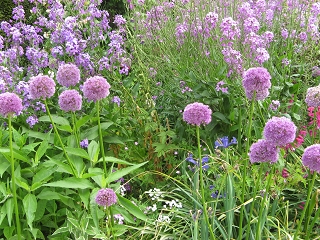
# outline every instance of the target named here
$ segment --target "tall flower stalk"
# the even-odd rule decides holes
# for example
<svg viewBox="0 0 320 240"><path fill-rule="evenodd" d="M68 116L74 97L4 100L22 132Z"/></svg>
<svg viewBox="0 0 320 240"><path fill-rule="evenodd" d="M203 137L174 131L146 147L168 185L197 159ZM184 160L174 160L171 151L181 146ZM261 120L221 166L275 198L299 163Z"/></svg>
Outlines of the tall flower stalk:
<svg viewBox="0 0 320 240"><path fill-rule="evenodd" d="M22 105L22 101L16 94L7 92L5 93L0 94L0 114L3 116L8 118L9 128L9 145L10 153L11 175L11 184L12 192L14 203L14 209L15 213L16 225L17 236L18 240L21 240L21 229L19 213L19 212L16 189L15 174L15 163L13 151L12 125L12 118L13 114L18 114L22 111L23 107Z"/></svg>

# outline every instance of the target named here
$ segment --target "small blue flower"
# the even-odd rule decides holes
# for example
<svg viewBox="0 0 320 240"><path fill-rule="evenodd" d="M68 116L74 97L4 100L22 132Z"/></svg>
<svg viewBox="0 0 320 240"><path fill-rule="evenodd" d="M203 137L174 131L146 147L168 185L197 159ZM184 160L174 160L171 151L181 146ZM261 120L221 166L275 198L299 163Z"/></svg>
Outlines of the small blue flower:
<svg viewBox="0 0 320 240"><path fill-rule="evenodd" d="M237 139L234 137L232 138L230 142L229 143L229 139L228 136L223 136L225 137L220 138L216 141L215 142L215 148L221 147L226 148L230 146L230 145L237 144Z"/></svg>
<svg viewBox="0 0 320 240"><path fill-rule="evenodd" d="M204 170L208 170L209 166L207 163L209 162L209 158L210 157L206 156L202 158L202 167ZM198 161L195 159L193 159L193 155L191 154L190 153L186 159L186 161L190 162L197 166L198 166Z"/></svg>
<svg viewBox="0 0 320 240"><path fill-rule="evenodd" d="M193 159L193 155L191 154L190 153L186 159L186 161L188 161L196 165L197 165L197 161Z"/></svg>

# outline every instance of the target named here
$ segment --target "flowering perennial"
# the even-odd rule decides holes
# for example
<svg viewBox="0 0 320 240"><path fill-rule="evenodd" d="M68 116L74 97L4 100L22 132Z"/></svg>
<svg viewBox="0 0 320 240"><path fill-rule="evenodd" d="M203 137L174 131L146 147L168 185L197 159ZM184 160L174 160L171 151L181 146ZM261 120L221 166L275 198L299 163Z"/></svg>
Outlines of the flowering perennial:
<svg viewBox="0 0 320 240"><path fill-rule="evenodd" d="M307 89L307 93L306 96L305 101L309 107L316 107L320 106L320 86L315 86L317 87L311 87Z"/></svg>
<svg viewBox="0 0 320 240"><path fill-rule="evenodd" d="M23 107L22 105L22 101L19 97L19 96L14 93L11 93L8 92L0 94L0 114L5 117L10 114L17 114L22 111Z"/></svg>
<svg viewBox="0 0 320 240"><path fill-rule="evenodd" d="M315 144L306 148L302 156L302 162L304 166L308 167L311 171L315 171L319 173L320 173L320 144Z"/></svg>
<svg viewBox="0 0 320 240"><path fill-rule="evenodd" d="M250 148L249 156L250 160L251 163L260 162L266 162L273 163L277 162L278 158L278 154L279 150L278 150L276 145L272 142L264 139L259 139L257 142L252 144Z"/></svg>
<svg viewBox="0 0 320 240"><path fill-rule="evenodd" d="M46 75L37 75L39 76L32 77L29 82L29 88L30 94L32 99L44 99L49 98L53 96L55 92L55 87L56 85L53 79Z"/></svg>
<svg viewBox="0 0 320 240"><path fill-rule="evenodd" d="M67 112L70 111L74 112L81 109L82 105L82 96L75 90L64 90L59 96L59 100L58 102L61 109L62 110Z"/></svg>
<svg viewBox="0 0 320 240"><path fill-rule="evenodd" d="M108 207L116 203L117 201L117 197L113 189L107 188L103 189L100 189L97 194L95 200L97 204L101 206Z"/></svg>
<svg viewBox="0 0 320 240"><path fill-rule="evenodd" d="M83 91L84 97L85 97L90 101L97 101L102 99L108 96L109 94L110 85L105 78L99 76L95 76L88 79L86 81L83 86Z"/></svg>
<svg viewBox="0 0 320 240"><path fill-rule="evenodd" d="M201 103L195 102L196 103L188 104L185 108L183 114L183 120L189 124L194 125L200 126L201 124L206 125L210 123L211 121L211 117L212 111L208 106Z"/></svg>
<svg viewBox="0 0 320 240"><path fill-rule="evenodd" d="M78 67L76 65L72 64L63 64L65 65L60 65L58 70L57 73L57 80L59 84L66 87L75 86L80 80L80 71Z"/></svg>
<svg viewBox="0 0 320 240"><path fill-rule="evenodd" d="M266 140L270 141L277 146L284 146L289 143L291 143L295 140L296 136L296 132L297 128L293 122L289 119L285 117L273 117L266 123L263 134Z"/></svg>

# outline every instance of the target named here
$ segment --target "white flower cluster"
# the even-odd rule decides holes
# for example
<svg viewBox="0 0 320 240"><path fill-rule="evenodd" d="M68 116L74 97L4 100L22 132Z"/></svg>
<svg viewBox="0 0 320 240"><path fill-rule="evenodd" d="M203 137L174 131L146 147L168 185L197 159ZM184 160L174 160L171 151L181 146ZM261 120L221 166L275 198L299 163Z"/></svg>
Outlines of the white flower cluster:
<svg viewBox="0 0 320 240"><path fill-rule="evenodd" d="M165 215L163 215L160 213L157 220L156 221L156 222L161 223L169 223L170 221L170 220L169 216Z"/></svg>
<svg viewBox="0 0 320 240"><path fill-rule="evenodd" d="M159 190L161 189L153 188L155 189L151 189L148 191L145 192L148 193L152 200L158 200L159 198L163 198L163 195L161 191Z"/></svg>
<svg viewBox="0 0 320 240"><path fill-rule="evenodd" d="M172 200L170 201L165 201L165 205L163 205L163 208L167 208L168 205L171 210L173 207L179 208L182 208L182 203L177 200Z"/></svg>

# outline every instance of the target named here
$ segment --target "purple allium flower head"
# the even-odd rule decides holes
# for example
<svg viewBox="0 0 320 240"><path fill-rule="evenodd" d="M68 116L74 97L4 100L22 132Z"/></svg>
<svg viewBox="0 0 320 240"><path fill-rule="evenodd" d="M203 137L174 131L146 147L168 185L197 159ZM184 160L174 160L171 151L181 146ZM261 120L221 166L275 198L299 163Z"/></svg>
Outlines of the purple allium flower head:
<svg viewBox="0 0 320 240"><path fill-rule="evenodd" d="M29 82L29 88L30 94L32 99L39 99L43 98L44 99L49 98L53 96L55 92L55 85L56 85L53 79L46 75L37 75L39 76L32 77Z"/></svg>
<svg viewBox="0 0 320 240"><path fill-rule="evenodd" d="M83 91L84 97L85 97L90 101L95 101L100 100L104 98L109 95L109 90L111 86L110 85L105 78L99 76L95 76L86 80L86 81L83 86Z"/></svg>
<svg viewBox="0 0 320 240"><path fill-rule="evenodd" d="M68 111L72 111L74 112L81 109L82 105L82 97L77 90L64 90L59 96L59 100L58 102L61 109L62 110L68 112Z"/></svg>
<svg viewBox="0 0 320 240"><path fill-rule="evenodd" d="M117 201L117 197L113 189L107 188L105 189L100 189L97 194L95 200L98 205L106 207L106 206L108 207L116 203Z"/></svg>
<svg viewBox="0 0 320 240"><path fill-rule="evenodd" d="M251 68L245 71L243 75L243 79L242 84L245 90L246 94L250 100L253 96L254 91L256 91L256 100L262 100L269 95L269 91L268 90L271 86L271 80L270 82L271 77L267 69L266 69L262 67L259 67L255 68Z"/></svg>
<svg viewBox="0 0 320 240"><path fill-rule="evenodd" d="M306 148L302 156L302 162L304 166L308 167L311 171L315 171L319 173L320 173L320 144L315 144Z"/></svg>
<svg viewBox="0 0 320 240"><path fill-rule="evenodd" d="M88 139L86 138L80 142L80 147L83 148L87 148L89 144Z"/></svg>
<svg viewBox="0 0 320 240"><path fill-rule="evenodd" d="M278 150L276 145L272 142L264 139L259 139L257 142L252 144L250 148L249 156L250 160L251 163L260 162L268 162L273 163L277 162L278 158L278 154L279 150Z"/></svg>
<svg viewBox="0 0 320 240"><path fill-rule="evenodd" d="M274 145L279 146L285 146L285 145L294 141L296 137L296 132L297 128L293 122L289 119L285 117L272 117L266 124L263 132L265 139L273 143Z"/></svg>
<svg viewBox="0 0 320 240"><path fill-rule="evenodd" d="M320 86L315 86L317 87L311 87L307 89L307 93L306 95L305 102L307 103L308 107L316 107L320 106Z"/></svg>
<svg viewBox="0 0 320 240"><path fill-rule="evenodd" d="M72 64L63 64L65 65L60 65L58 70L57 73L57 80L59 84L66 87L75 86L80 80L80 71L78 67L76 65Z"/></svg>
<svg viewBox="0 0 320 240"><path fill-rule="evenodd" d="M11 93L8 92L0 94L0 114L5 117L7 117L8 114L19 114L19 112L21 112L23 108L22 104L22 100L19 97L19 96L14 93Z"/></svg>
<svg viewBox="0 0 320 240"><path fill-rule="evenodd" d="M320 68L318 66L314 66L312 69L312 75L313 77L317 77L320 76Z"/></svg>
<svg viewBox="0 0 320 240"><path fill-rule="evenodd" d="M211 121L211 117L212 111L209 107L208 105L205 105L201 103L195 102L196 103L188 104L185 108L183 114L183 120L189 124L194 125L200 126L201 124L206 125L210 123Z"/></svg>

